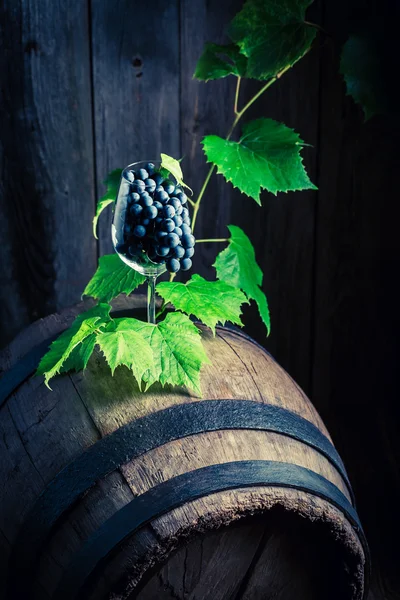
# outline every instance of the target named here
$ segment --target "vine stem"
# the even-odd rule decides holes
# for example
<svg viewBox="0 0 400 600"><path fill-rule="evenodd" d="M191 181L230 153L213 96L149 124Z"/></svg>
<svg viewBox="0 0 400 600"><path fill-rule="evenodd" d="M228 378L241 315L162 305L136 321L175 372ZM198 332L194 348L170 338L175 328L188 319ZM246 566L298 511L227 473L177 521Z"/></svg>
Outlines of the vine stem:
<svg viewBox="0 0 400 600"><path fill-rule="evenodd" d="M192 222L192 233L194 230L195 225L196 221L198 212L200 207L200 203L208 184L211 177L215 169L215 165L213 164L210 169L208 173L201 189L198 197L194 207Z"/></svg>
<svg viewBox="0 0 400 600"><path fill-rule="evenodd" d="M265 84L250 100L242 109L238 114L238 118L236 120L235 126L239 120L248 109L267 89L274 83L285 73L290 69L292 65L288 65L278 73ZM234 127L232 127L233 132Z"/></svg>
<svg viewBox="0 0 400 600"><path fill-rule="evenodd" d="M234 107L234 112L237 116L238 112L238 104L239 94L241 82L241 78L239 75L237 78L237 82L235 94Z"/></svg>
<svg viewBox="0 0 400 600"><path fill-rule="evenodd" d="M241 79L239 76L236 88L234 110L236 116L228 133L226 139L228 141L238 123L244 114L261 95L286 72L290 69L292 65L288 65L267 82L247 103L239 112L237 108ZM197 219L197 215L199 210L201 201L216 166L214 163L210 168L198 196L197 200L194 204L194 208L192 222L192 233L194 230L195 224Z"/></svg>

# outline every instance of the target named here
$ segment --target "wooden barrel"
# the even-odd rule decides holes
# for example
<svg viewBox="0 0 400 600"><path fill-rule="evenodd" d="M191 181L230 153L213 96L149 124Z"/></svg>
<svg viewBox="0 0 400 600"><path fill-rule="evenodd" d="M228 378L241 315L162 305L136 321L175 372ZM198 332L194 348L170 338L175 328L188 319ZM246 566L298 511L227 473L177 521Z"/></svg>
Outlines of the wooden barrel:
<svg viewBox="0 0 400 600"><path fill-rule="evenodd" d="M0 596L10 600L178 599L359 600L367 596L368 551L345 469L317 412L299 387L265 350L239 331L219 327L215 336L205 333L206 350L213 364L202 370L203 399L190 394L184 389L156 386L142 395L127 369L120 367L112 378L100 353L93 356L86 371L54 378L50 392L41 379L30 375L49 340L65 328L83 305L40 320L18 336L0 357L2 395L0 448L0 546L3 566L9 564L1 582ZM140 300L126 299L113 306L119 310L135 307Z"/></svg>

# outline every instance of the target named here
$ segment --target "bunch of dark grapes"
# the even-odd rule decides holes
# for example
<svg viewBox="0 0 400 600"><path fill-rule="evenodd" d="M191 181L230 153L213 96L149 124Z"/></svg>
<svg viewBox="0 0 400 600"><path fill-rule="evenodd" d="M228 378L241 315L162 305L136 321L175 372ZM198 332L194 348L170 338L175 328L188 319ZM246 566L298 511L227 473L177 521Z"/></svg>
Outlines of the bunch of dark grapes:
<svg viewBox="0 0 400 600"><path fill-rule="evenodd" d="M180 185L173 183L170 179L166 179L157 171L152 163L147 163L146 168L125 172L125 178L130 182L130 186L125 215L124 230L124 242L117 250L134 260L139 254L145 252L151 261L158 263L165 262L169 272L175 273L180 270L185 271L191 268L194 251L195 240L191 230L191 222L187 205L187 197Z"/></svg>

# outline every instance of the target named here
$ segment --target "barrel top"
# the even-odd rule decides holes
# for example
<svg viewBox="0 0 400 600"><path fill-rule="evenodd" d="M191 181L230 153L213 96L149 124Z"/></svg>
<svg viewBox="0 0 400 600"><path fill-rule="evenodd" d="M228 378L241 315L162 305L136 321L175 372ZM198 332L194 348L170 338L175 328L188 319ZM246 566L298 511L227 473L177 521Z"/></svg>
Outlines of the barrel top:
<svg viewBox="0 0 400 600"><path fill-rule="evenodd" d="M204 326L203 335L212 364L203 367L201 378L203 397L208 399L235 398L253 400L276 405L291 410L312 422L330 439L329 434L316 410L302 390L265 349L239 329L235 328L218 327L215 338ZM199 398L188 389L154 384L146 394L142 394L127 369L117 369L113 377L98 350L96 358L92 358L86 371L82 373L74 373L57 379L66 382L70 376L78 393L88 399L92 405L96 398L103 397L104 401L97 411L101 416L101 435L109 433L121 424L121 408L127 411L126 418L130 420L177 403L195 401ZM11 392L34 373L37 362L47 347L46 340L52 339L71 324L76 315L92 306L93 302L89 300L35 322L22 332L0 354L0 404L5 401ZM143 308L144 296L134 295L130 297L121 296L112 303L114 313Z"/></svg>

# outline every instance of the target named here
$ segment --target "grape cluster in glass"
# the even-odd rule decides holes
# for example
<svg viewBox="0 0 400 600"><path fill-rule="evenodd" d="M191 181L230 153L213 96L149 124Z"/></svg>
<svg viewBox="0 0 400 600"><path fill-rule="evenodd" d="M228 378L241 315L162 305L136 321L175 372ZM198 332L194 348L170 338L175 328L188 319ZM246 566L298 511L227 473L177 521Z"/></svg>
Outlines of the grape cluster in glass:
<svg viewBox="0 0 400 600"><path fill-rule="evenodd" d="M192 234L191 225L186 194L180 186L169 177L165 178L153 163L148 163L145 167L134 170L124 170L122 177L126 180L125 187L126 201L120 216L122 229L123 241L119 240L116 249L119 254L134 261L144 254L155 264L165 263L167 270L173 274L180 270L185 271L191 268L194 251L195 239Z"/></svg>

